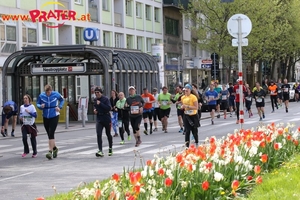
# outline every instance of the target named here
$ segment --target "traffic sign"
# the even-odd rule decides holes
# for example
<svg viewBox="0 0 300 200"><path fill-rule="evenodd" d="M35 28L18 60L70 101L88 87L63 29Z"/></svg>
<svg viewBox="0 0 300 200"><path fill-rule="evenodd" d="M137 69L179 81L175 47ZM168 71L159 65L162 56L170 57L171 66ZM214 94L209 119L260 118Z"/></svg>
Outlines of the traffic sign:
<svg viewBox="0 0 300 200"><path fill-rule="evenodd" d="M250 33L252 29L252 23L250 19L245 15L241 14L235 14L229 19L227 25L227 29L230 35L235 38L238 38L239 26L239 18L241 21L241 30L242 38L243 38L247 37Z"/></svg>
<svg viewBox="0 0 300 200"><path fill-rule="evenodd" d="M244 46L248 46L248 39L246 38L242 38L242 40L241 45ZM232 39L232 46L233 46L237 47L238 45L238 39Z"/></svg>

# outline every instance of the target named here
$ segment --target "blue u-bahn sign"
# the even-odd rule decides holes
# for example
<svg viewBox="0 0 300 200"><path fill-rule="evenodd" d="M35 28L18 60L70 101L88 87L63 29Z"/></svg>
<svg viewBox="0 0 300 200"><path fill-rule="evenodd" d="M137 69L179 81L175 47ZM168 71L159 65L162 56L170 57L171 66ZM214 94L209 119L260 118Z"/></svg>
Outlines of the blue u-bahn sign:
<svg viewBox="0 0 300 200"><path fill-rule="evenodd" d="M83 36L85 41L91 41L89 42L97 41L99 38L99 32L97 28L85 28L83 32Z"/></svg>

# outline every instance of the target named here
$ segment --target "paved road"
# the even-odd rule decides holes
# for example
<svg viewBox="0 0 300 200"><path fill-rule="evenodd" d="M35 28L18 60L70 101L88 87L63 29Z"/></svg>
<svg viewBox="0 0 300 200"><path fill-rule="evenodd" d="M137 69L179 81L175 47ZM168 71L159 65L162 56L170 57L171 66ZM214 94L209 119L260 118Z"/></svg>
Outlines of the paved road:
<svg viewBox="0 0 300 200"><path fill-rule="evenodd" d="M59 152L58 158L49 161L44 157L47 150L48 141L44 131L43 127L39 125L40 133L38 137L38 157L33 159L29 156L25 158L20 158L23 151L20 132L16 132L17 138L0 138L0 171L0 189L1 199L12 200L30 200L40 196L48 196L54 194L53 185L59 193L68 191L75 188L82 182L90 182L97 179L101 180L109 177L114 173L120 173L124 168L128 169L141 167L147 159L152 159L154 154L162 155L167 155L171 152L178 151L183 148L184 141L184 137L178 130L177 120L174 109L170 118L170 124L169 133L163 133L160 128L158 132L148 136L142 135L143 144L139 147L134 147L134 140L126 141L125 145L119 145L120 138L114 138L114 153L112 157L96 158L94 154L97 150L96 137L94 128L94 124L86 124L86 127L82 128L81 124L71 124L70 128L66 130L64 124L60 124L56 135ZM255 110L253 118L245 117L245 121L244 128L248 128L255 127L259 125L274 122L290 122L300 126L300 111L298 103L292 102L290 108L289 114L282 108L271 114L271 109L269 104L267 104L266 111L266 117L261 123ZM206 137L214 136L221 137L228 133L232 133L234 129L239 128L235 123L235 116L225 119L221 118L215 120L215 125L211 125L208 113L204 113L199 132L200 141L204 141ZM107 153L107 141L104 135L104 153Z"/></svg>

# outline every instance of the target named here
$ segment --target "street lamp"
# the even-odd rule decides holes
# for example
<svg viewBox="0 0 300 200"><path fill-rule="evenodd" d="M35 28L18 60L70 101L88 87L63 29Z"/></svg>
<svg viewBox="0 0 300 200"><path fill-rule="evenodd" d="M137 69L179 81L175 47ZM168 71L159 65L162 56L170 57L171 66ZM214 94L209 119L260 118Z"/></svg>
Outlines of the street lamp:
<svg viewBox="0 0 300 200"><path fill-rule="evenodd" d="M179 85L181 85L180 76L180 56L177 57L179 58L172 58L171 61L177 61L177 80Z"/></svg>

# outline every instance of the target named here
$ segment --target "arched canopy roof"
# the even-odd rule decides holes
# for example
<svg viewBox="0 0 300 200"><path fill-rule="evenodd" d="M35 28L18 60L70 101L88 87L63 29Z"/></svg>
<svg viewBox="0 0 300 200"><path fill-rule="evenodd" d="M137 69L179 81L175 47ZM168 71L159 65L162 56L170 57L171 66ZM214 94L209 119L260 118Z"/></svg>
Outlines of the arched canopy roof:
<svg viewBox="0 0 300 200"><path fill-rule="evenodd" d="M113 51L118 54L117 59L119 60L116 66L116 70L135 71L135 70L140 71L149 70L158 73L159 71L158 66L154 58L147 54L138 51L123 49L119 49L95 46L85 45L60 45L56 46L51 46L29 47L22 47L22 50L16 52L12 54L8 57L4 63L2 71L2 83L5 89L6 81L6 75L15 73L17 68L23 67L27 66L32 63L53 63L51 64L60 63L85 62L90 63L100 63L103 68L104 76L108 77L109 71L113 69L109 64L109 53ZM5 101L7 97L6 91L7 90L3 89L3 100ZM91 74L92 72L88 73Z"/></svg>

